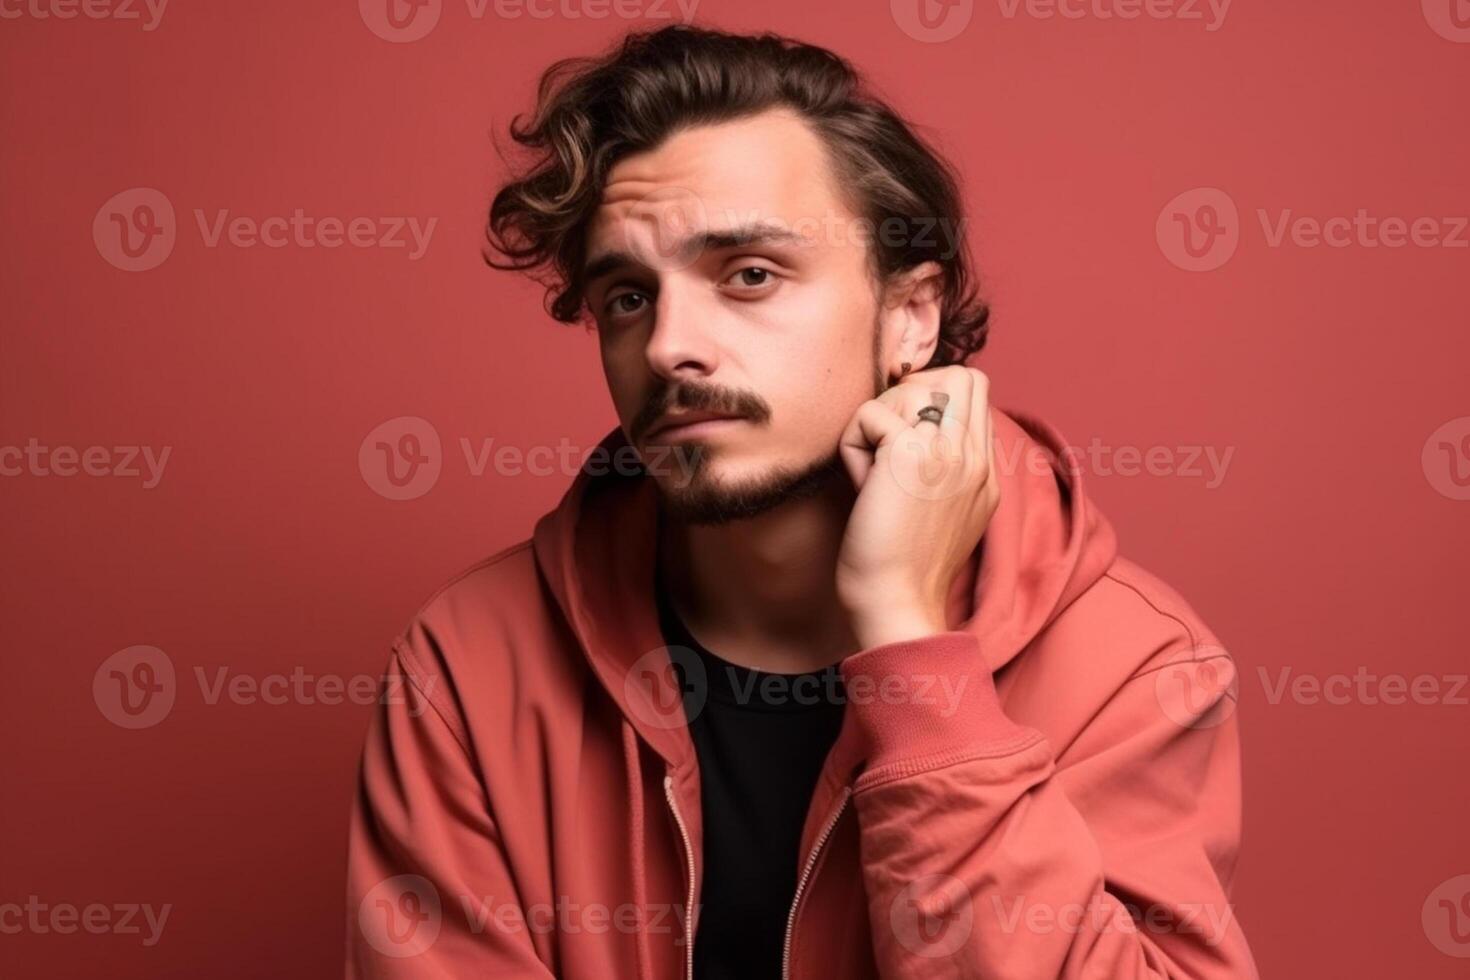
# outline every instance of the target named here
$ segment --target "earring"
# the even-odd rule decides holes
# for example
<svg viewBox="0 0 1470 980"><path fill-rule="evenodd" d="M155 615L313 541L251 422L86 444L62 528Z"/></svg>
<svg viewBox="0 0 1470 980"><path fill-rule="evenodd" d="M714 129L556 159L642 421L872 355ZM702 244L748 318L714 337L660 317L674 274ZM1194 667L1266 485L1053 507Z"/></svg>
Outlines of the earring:
<svg viewBox="0 0 1470 980"><path fill-rule="evenodd" d="M911 362L901 362L901 368L900 377L906 375L912 368Z"/></svg>

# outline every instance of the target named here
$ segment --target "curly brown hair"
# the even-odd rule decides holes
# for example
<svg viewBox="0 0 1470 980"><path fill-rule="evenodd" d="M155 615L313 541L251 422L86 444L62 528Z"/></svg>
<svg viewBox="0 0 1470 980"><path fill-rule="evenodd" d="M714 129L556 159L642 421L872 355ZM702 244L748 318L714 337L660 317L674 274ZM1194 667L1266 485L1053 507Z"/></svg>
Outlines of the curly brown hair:
<svg viewBox="0 0 1470 980"><path fill-rule="evenodd" d="M536 108L528 120L518 116L510 123L510 136L534 155L533 165L496 193L489 211L485 259L493 268L526 271L547 286L547 311L560 322L577 322L583 318L585 299L581 270L586 256L586 227L598 205L608 172L622 157L655 147L682 126L723 122L779 107L795 110L822 139L855 212L877 227L901 232L871 237L871 267L878 283L928 260L943 268L938 349L928 366L961 363L985 345L990 309L979 297L964 241L962 206L953 169L891 108L876 97L850 63L829 50L770 33L743 35L679 24L652 31L630 33L601 57L572 57L555 62L540 77ZM933 238L922 231L939 225L946 235Z"/></svg>

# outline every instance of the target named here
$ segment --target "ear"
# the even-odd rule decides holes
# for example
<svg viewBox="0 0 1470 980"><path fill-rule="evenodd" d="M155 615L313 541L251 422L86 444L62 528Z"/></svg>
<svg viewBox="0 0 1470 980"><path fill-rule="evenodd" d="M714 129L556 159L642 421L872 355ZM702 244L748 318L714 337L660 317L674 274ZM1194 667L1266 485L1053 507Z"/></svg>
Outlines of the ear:
<svg viewBox="0 0 1470 980"><path fill-rule="evenodd" d="M903 363L909 363L911 373L927 366L937 350L941 310L943 271L938 262L928 261L899 273L885 287L880 302L879 317L882 340L880 365L887 377L896 378L901 375Z"/></svg>

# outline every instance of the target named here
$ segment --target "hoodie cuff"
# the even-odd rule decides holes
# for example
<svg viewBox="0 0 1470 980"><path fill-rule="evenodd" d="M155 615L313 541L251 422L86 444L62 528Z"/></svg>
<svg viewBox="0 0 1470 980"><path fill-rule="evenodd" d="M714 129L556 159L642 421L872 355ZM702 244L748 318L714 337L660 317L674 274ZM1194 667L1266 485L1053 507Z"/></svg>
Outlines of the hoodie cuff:
<svg viewBox="0 0 1470 980"><path fill-rule="evenodd" d="M880 645L847 657L840 665L847 705L863 743L866 771L896 763L990 748L1010 751L1039 734L1010 720L1001 709L991 670L981 654L977 637L965 631L948 631L924 637Z"/></svg>

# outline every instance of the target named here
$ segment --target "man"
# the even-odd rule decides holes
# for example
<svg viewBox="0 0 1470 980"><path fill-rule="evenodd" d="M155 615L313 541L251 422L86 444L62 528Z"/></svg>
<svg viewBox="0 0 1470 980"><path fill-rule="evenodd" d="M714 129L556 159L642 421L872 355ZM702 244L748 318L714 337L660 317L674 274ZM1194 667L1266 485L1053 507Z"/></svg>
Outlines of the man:
<svg viewBox="0 0 1470 980"><path fill-rule="evenodd" d="M389 690L367 740L351 837L349 975L436 977L1254 977L1256 969L1228 899L1239 844L1239 762L1231 661L1181 598L1115 553L1114 533L1088 500L1060 439L1043 425L992 409L986 376L961 363L984 343L987 318L967 265L951 171L832 53L780 39L674 28L630 36L606 58L563 62L548 71L535 115L512 132L538 159L495 197L489 224L495 264L552 271L552 314L593 326L619 423L531 538L478 564L436 593L394 645Z"/></svg>

